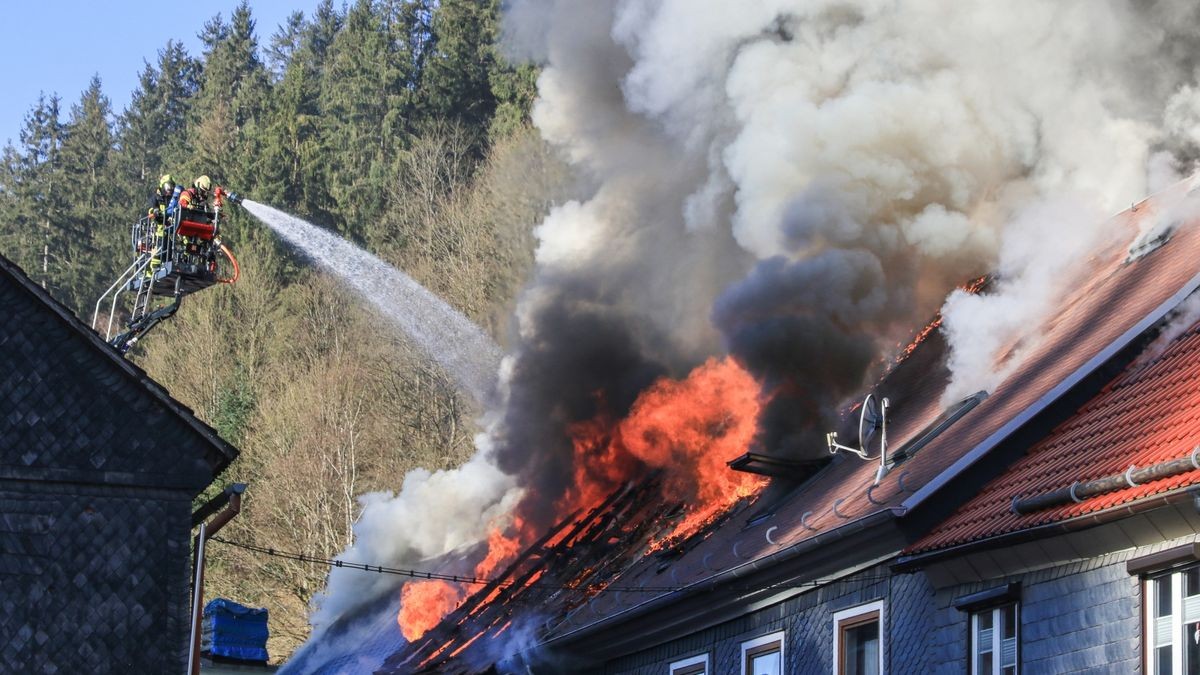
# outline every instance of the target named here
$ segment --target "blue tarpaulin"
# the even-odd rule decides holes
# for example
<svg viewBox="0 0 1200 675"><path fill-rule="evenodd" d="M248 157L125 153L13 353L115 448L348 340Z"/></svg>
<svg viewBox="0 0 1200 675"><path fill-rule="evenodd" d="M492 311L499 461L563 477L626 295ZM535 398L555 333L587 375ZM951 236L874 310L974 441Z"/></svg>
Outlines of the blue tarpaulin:
<svg viewBox="0 0 1200 675"><path fill-rule="evenodd" d="M224 598L218 598L206 603L203 614L201 651L214 656L246 661L265 662L269 659L266 645L268 634L268 611L264 608L250 608Z"/></svg>

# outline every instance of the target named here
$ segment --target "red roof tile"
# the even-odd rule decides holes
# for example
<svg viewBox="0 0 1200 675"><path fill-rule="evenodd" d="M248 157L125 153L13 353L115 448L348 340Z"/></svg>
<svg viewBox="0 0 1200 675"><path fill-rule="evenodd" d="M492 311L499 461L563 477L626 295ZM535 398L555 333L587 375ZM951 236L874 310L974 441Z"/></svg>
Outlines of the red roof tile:
<svg viewBox="0 0 1200 675"><path fill-rule="evenodd" d="M1070 417L949 518L908 549L905 553L918 553L949 547L1089 514L1171 490L1200 483L1200 471L1193 471L1021 516L1010 509L1014 497L1029 497L1070 486L1075 481L1086 481L1123 472L1131 465L1141 467L1187 456L1200 441L1200 323L1173 342L1160 356L1136 360Z"/></svg>

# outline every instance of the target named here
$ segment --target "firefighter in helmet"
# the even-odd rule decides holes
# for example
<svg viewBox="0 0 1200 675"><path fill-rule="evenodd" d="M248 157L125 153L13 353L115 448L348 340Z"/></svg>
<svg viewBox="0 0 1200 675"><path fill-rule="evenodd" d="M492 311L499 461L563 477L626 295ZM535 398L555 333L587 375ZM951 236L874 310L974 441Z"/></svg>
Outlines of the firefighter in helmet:
<svg viewBox="0 0 1200 675"><path fill-rule="evenodd" d="M193 183L192 187L182 191L179 195L177 202L179 208L185 208L197 210L208 210L210 199L212 207L221 207L225 198L234 204L241 204L242 198L235 192L229 192L219 185L214 186L210 177L206 175L200 175Z"/></svg>
<svg viewBox="0 0 1200 675"><path fill-rule="evenodd" d="M165 220L167 213L167 206L172 202L177 185L175 179L169 174L165 174L160 177L158 186L150 197L148 205L148 215L151 220L161 225Z"/></svg>
<svg viewBox="0 0 1200 675"><path fill-rule="evenodd" d="M175 179L169 174L165 174L160 177L158 186L149 198L147 216L154 225L154 242L149 245L152 249L152 257L146 272L146 277L152 277L161 263L160 253L165 245L166 227L168 215L167 208L173 199L177 186Z"/></svg>

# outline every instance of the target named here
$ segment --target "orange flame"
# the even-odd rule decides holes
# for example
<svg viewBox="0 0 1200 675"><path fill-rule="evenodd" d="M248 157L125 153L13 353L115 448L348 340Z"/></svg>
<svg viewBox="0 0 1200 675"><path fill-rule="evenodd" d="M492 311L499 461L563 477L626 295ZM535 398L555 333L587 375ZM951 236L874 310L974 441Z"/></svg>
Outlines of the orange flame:
<svg viewBox="0 0 1200 675"><path fill-rule="evenodd" d="M398 617L398 622L405 639L412 643L437 625L445 615L454 610L463 599L463 589L457 585L443 580L409 581L401 588L401 607Z"/></svg>
<svg viewBox="0 0 1200 675"><path fill-rule="evenodd" d="M747 450L755 434L762 403L761 387L733 358L711 359L698 366L683 381L661 378L639 396L625 420L615 420L607 411L569 427L575 457L573 483L556 505L559 513L593 509L624 482L638 477L647 467L663 471L663 497L673 502L684 502L685 514L666 539L688 537L743 497L756 493L767 481L757 475L732 471L725 464ZM399 625L410 643L434 627L462 602L466 589L444 581L408 582L402 589ZM475 567L475 576L486 579L533 541L538 535L518 516L508 528L494 527L489 531L487 555ZM598 408L605 411L603 392L597 392ZM545 570L538 570L527 583L535 584ZM484 604L499 594L496 588Z"/></svg>
<svg viewBox="0 0 1200 675"><path fill-rule="evenodd" d="M665 496L673 500L684 500L690 508L687 514L676 526L669 537L685 537L700 529L703 524L741 499L757 492L766 482L762 476L729 470L727 462L747 451L754 437L761 405L759 384L738 364L729 358L722 360L710 359L694 370L682 381L660 380L640 396L630 414L620 425L620 437L628 451L649 466L665 469Z"/></svg>
<svg viewBox="0 0 1200 675"><path fill-rule="evenodd" d="M635 477L647 467L664 470L664 496L673 501L684 501L689 513L668 537L687 536L736 501L759 490L766 482L759 476L731 471L725 464L747 450L755 434L762 394L758 382L733 359L709 359L680 381L662 377L641 394L625 419L615 423L605 412L570 427L575 453L575 474L573 484L557 506L560 512L594 507L625 481Z"/></svg>
<svg viewBox="0 0 1200 675"><path fill-rule="evenodd" d="M475 566L475 576L481 578L488 578L501 564L513 559L522 547L522 541L515 535L506 535L504 530L499 527L493 527L489 532L487 547L488 552L485 558ZM513 529L519 532L523 529L523 522L518 516L514 523Z"/></svg>

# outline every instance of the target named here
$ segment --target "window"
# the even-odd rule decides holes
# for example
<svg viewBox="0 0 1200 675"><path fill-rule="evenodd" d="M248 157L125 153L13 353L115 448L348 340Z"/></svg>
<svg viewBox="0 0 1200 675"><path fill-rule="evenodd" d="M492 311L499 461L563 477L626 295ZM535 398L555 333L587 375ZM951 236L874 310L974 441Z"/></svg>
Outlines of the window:
<svg viewBox="0 0 1200 675"><path fill-rule="evenodd" d="M1018 675L1018 603L1012 602L1001 605L970 612L971 675Z"/></svg>
<svg viewBox="0 0 1200 675"><path fill-rule="evenodd" d="M881 675L883 671L883 643L882 630L884 609L882 600L864 605L837 612L834 616L834 675Z"/></svg>
<svg viewBox="0 0 1200 675"><path fill-rule="evenodd" d="M782 675L784 671L784 632L778 632L746 642L742 644L742 674L747 675Z"/></svg>
<svg viewBox="0 0 1200 675"><path fill-rule="evenodd" d="M1156 675L1180 675L1200 670L1200 566L1194 566L1149 579L1145 583L1146 626L1151 634L1145 641L1147 645L1147 657L1146 672Z"/></svg>
<svg viewBox="0 0 1200 675"><path fill-rule="evenodd" d="M669 675L708 675L709 671L709 654L703 654L676 662L670 664Z"/></svg>

